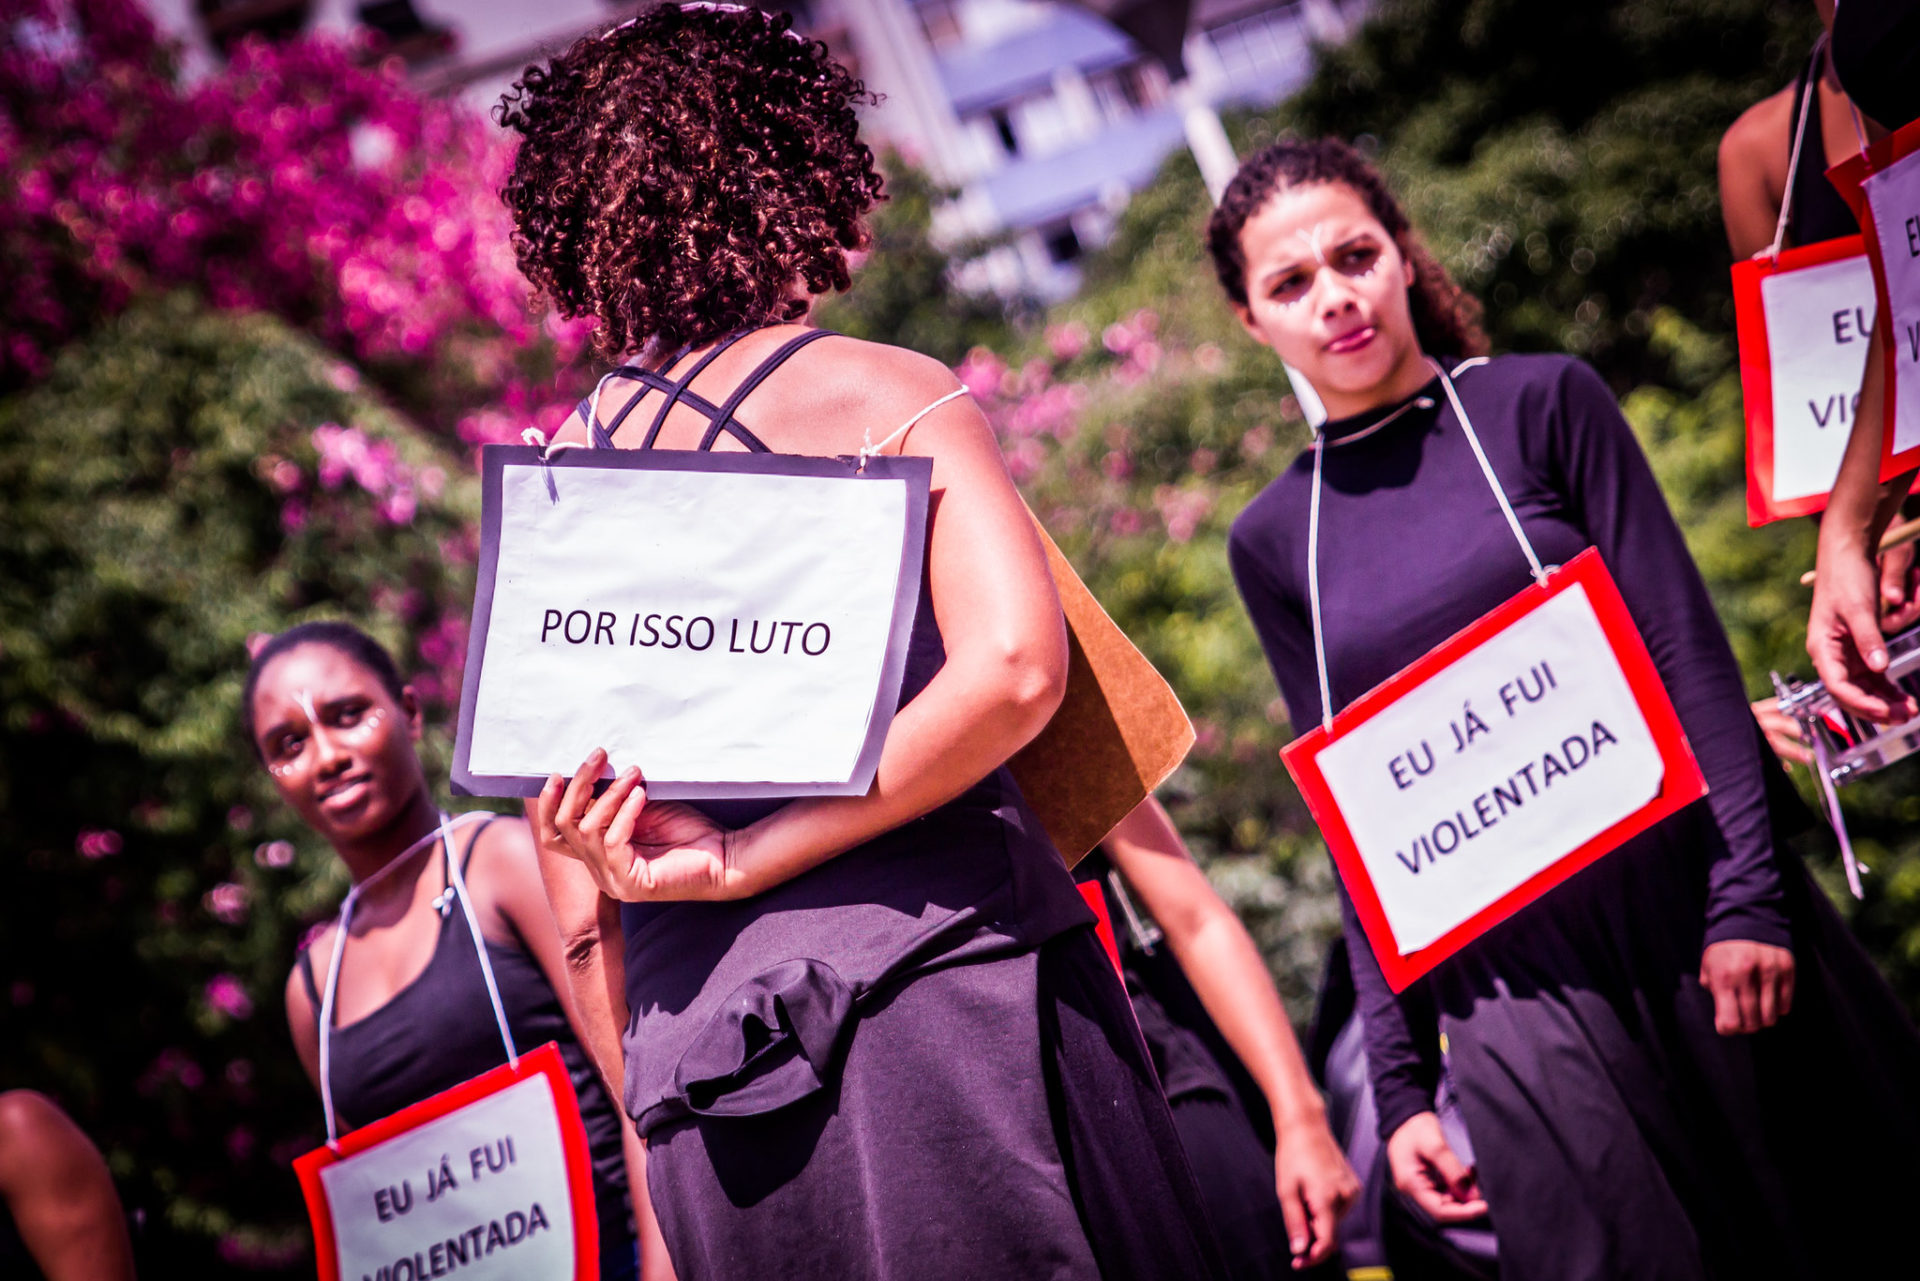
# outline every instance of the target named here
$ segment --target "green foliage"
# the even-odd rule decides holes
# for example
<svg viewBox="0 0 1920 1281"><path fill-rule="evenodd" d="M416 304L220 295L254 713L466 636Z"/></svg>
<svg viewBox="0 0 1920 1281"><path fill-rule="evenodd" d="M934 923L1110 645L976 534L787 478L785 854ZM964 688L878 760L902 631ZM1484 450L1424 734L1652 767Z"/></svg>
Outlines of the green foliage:
<svg viewBox="0 0 1920 1281"><path fill-rule="evenodd" d="M12 907L0 944L8 1033L0 1038L0 1082L48 1090L103 1144L129 1205L148 1212L150 1275L196 1275L216 1256L235 1265L299 1261L307 1246L289 1159L319 1141L319 1108L291 1053L278 995L303 925L330 909L344 884L329 850L287 846L301 832L255 765L236 718L250 635L316 616L344 616L367 625L428 680L430 719L445 723L449 685L442 607L463 612L471 591L470 525L478 509L470 468L353 388L353 372L271 319L210 314L180 296L134 308L61 355L45 382L0 404L0 739L0 894ZM337 451L341 438L362 442L381 467L332 468L315 439ZM403 479L419 487L417 512L391 505Z"/></svg>
<svg viewBox="0 0 1920 1281"><path fill-rule="evenodd" d="M856 272L852 289L819 305L818 324L859 339L901 345L956 365L973 346L1005 347L1009 340L1008 306L996 298L969 294L953 283L952 263L982 251L983 245L940 246L933 237L934 205L949 196L925 172L894 152L883 155L887 198L871 218L872 248Z"/></svg>

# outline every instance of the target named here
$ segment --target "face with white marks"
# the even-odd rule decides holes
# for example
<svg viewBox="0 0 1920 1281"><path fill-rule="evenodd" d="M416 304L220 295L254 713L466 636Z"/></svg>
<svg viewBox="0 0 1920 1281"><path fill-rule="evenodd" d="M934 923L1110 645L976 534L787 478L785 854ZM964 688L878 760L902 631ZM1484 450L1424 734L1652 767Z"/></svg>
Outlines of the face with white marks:
<svg viewBox="0 0 1920 1281"><path fill-rule="evenodd" d="M1408 292L1414 268L1359 194L1342 183L1314 183L1279 190L1243 224L1240 237L1246 267L1247 303L1235 310L1250 336L1274 350L1313 384L1334 417L1356 414L1412 393L1429 378L1413 325Z"/></svg>
<svg viewBox="0 0 1920 1281"><path fill-rule="evenodd" d="M256 682L252 707L256 746L278 790L305 822L336 845L379 832L401 815L427 785L413 745L422 731L418 706L409 687L396 699L372 670L328 644L301 644L273 658Z"/></svg>

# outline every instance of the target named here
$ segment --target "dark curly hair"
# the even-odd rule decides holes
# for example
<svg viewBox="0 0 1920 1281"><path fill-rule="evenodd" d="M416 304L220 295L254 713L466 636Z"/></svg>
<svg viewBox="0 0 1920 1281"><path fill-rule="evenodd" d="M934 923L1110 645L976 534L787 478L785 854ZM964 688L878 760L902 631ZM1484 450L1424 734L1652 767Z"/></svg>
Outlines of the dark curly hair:
<svg viewBox="0 0 1920 1281"><path fill-rule="evenodd" d="M513 241L520 268L564 315L597 320L596 344L610 356L636 350L650 340L666 348L702 343L745 327L800 318L808 307L795 285L812 295L849 286L848 253L867 245L863 215L884 196L872 152L858 137L854 104L877 100L817 41L799 39L784 13L663 4L620 26L583 38L545 67L530 66L494 111L499 123L523 136L503 197L516 222Z"/></svg>
<svg viewBox="0 0 1920 1281"><path fill-rule="evenodd" d="M1357 150L1334 138L1307 140L1282 139L1263 148L1240 166L1207 224L1207 243L1220 283L1234 304L1247 306L1246 262L1240 234L1246 222L1283 188L1316 183L1339 183L1357 193L1414 267L1414 280L1409 289L1410 309L1417 338L1426 353L1461 358L1486 354L1489 344L1480 323L1481 304L1455 282L1423 244L1378 171Z"/></svg>

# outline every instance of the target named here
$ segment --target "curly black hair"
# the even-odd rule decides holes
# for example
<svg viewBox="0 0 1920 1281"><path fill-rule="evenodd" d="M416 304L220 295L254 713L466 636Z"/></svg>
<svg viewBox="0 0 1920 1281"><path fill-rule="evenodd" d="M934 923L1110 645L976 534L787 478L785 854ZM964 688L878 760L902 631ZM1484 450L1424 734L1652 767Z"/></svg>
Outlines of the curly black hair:
<svg viewBox="0 0 1920 1281"><path fill-rule="evenodd" d="M662 4L630 22L580 40L545 67L530 66L494 111L499 123L523 136L503 197L515 220L514 248L523 273L566 315L597 320L596 344L610 356L635 351L650 341L667 348L702 343L742 328L801 317L811 296L849 285L848 253L868 243L863 217L883 195L872 152L859 138L854 105L876 100L820 43L793 34L790 16L756 10Z"/></svg>
<svg viewBox="0 0 1920 1281"><path fill-rule="evenodd" d="M1335 138L1308 140L1282 139L1265 147L1246 160L1229 183L1206 228L1207 245L1221 285L1234 304L1247 306L1246 262L1240 234L1246 222L1281 189L1305 184L1337 182L1358 194L1415 269L1409 291L1410 310L1420 347L1429 354L1463 358L1487 354L1488 340L1480 324L1480 302L1459 286L1425 247L1379 172L1356 150Z"/></svg>

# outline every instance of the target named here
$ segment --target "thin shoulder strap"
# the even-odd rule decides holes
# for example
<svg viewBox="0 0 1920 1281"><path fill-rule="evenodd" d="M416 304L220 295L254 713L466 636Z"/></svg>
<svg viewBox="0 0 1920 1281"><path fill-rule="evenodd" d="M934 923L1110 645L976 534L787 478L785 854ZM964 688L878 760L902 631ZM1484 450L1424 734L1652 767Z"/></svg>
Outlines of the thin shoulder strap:
<svg viewBox="0 0 1920 1281"><path fill-rule="evenodd" d="M309 948L302 948L297 955L297 966L301 973L307 992L315 1010L320 1009L322 998L312 967Z"/></svg>
<svg viewBox="0 0 1920 1281"><path fill-rule="evenodd" d="M461 870L464 875L470 867L471 860L477 847L478 842L482 835L500 816L494 815L481 821L475 828L470 836L461 861Z"/></svg>
<svg viewBox="0 0 1920 1281"><path fill-rule="evenodd" d="M643 442L642 448L652 449L668 415L676 403L687 397L691 403L691 384L713 361L753 330L740 330L724 338L702 357L686 375L677 379L671 377L671 369L678 359L667 364L665 381L672 383L672 387L652 421Z"/></svg>
<svg viewBox="0 0 1920 1281"><path fill-rule="evenodd" d="M771 452L752 433L735 421L733 415L744 399L770 375L803 347L817 340L835 335L830 330L810 329L789 340L767 357L738 384L713 417L699 447L702 451L711 449L722 431L728 431L754 452Z"/></svg>

